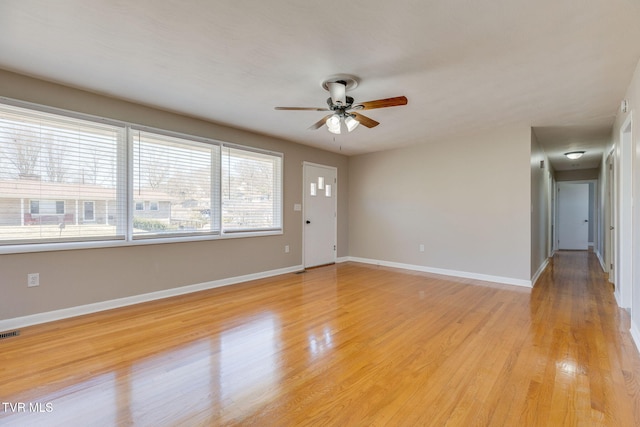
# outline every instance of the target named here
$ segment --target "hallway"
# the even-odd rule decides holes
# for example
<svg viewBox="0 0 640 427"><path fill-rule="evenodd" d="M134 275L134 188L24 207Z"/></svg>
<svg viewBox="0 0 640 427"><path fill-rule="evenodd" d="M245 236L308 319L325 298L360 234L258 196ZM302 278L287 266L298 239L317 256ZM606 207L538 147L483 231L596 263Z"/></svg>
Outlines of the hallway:
<svg viewBox="0 0 640 427"><path fill-rule="evenodd" d="M546 368L532 385L540 384L542 388L531 392L532 413L544 414L549 411L550 420L562 421L562 425L608 425L633 426L640 425L640 357L629 333L630 318L628 313L618 308L613 293L613 287L607 280L594 253L584 251L557 251L549 266L532 291L531 306L534 348L546 358Z"/></svg>

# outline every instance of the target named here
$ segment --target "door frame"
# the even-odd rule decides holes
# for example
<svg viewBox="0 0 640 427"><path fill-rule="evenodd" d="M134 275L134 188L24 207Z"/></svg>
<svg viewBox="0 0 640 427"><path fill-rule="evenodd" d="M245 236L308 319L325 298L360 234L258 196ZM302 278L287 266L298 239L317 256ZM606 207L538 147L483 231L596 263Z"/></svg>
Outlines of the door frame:
<svg viewBox="0 0 640 427"><path fill-rule="evenodd" d="M619 306L626 309L631 307L632 301L632 264L633 258L632 254L633 244L632 240L633 232L633 212L632 199L633 195L632 186L633 154L632 113L630 113L619 129L619 149L615 157L617 161L615 165L616 181L616 224L615 228L616 248L615 285L615 295Z"/></svg>
<svg viewBox="0 0 640 427"><path fill-rule="evenodd" d="M616 242L617 216L616 191L617 187L616 180L615 153L613 149L607 154L606 163L606 195L607 199L606 210L607 220L605 237L606 241L605 245L606 257L605 255L606 270L609 275L609 282L613 284L615 290L617 263Z"/></svg>
<svg viewBox="0 0 640 427"><path fill-rule="evenodd" d="M336 249L333 253L333 262L336 262L337 258L337 248L338 243L337 234L337 219L338 184L337 180L338 176L338 168L333 166L325 165L306 161L302 161L302 216L301 220L302 234L302 264L303 268L307 268L306 261L306 238L307 240L305 222L307 218L306 189L307 166L329 169L335 171L336 180L333 191L334 193L334 211L335 213L333 222L334 240L336 247Z"/></svg>

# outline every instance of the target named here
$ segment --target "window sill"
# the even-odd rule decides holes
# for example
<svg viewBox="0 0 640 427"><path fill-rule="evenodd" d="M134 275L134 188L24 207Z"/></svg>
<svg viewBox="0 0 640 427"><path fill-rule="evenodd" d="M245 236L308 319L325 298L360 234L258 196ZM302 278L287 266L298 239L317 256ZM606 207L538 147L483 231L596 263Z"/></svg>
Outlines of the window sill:
<svg viewBox="0 0 640 427"><path fill-rule="evenodd" d="M130 240L111 240L80 242L49 243L37 244L19 244L0 246L0 255L57 251L91 249L102 248L124 247L146 245L208 241L258 237L279 235L283 235L283 229L260 232L241 232L225 233L217 235L196 236L164 237L149 238Z"/></svg>

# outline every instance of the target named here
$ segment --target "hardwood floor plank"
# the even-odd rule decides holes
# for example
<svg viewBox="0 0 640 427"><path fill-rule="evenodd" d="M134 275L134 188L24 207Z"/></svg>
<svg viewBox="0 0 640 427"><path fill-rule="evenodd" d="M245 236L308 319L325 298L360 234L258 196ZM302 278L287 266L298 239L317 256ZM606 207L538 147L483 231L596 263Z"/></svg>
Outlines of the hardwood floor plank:
<svg viewBox="0 0 640 427"><path fill-rule="evenodd" d="M510 425L527 426L567 425L640 426L640 357L629 334L629 314L617 308L612 292L593 254L585 252L558 252L533 290L517 287L353 263L345 263L161 300L22 329L20 336L0 341L0 404L0 426L138 425L161 426L189 425L368 426L419 425L478 426Z"/></svg>

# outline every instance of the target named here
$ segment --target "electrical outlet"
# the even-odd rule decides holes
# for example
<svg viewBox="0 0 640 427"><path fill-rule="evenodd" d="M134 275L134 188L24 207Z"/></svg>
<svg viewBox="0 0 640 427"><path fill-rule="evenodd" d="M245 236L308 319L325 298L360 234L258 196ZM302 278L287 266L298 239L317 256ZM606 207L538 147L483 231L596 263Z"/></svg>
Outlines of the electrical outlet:
<svg viewBox="0 0 640 427"><path fill-rule="evenodd" d="M425 246L424 244L420 244L419 246L419 250L420 252L424 252L425 250Z"/></svg>
<svg viewBox="0 0 640 427"><path fill-rule="evenodd" d="M285 253L289 253L290 252L290 248L289 245L285 245Z"/></svg>
<svg viewBox="0 0 640 427"><path fill-rule="evenodd" d="M30 287L35 287L39 286L39 273L29 273L27 277L27 286Z"/></svg>

